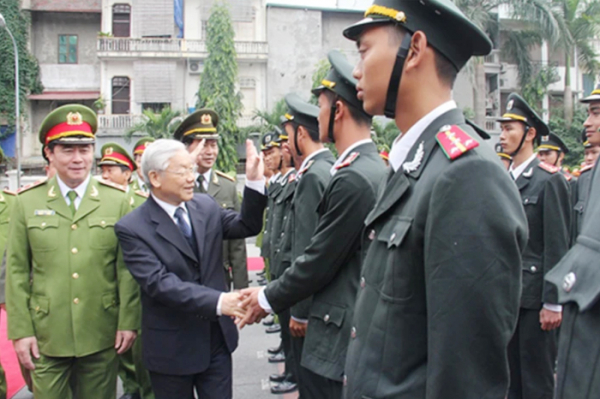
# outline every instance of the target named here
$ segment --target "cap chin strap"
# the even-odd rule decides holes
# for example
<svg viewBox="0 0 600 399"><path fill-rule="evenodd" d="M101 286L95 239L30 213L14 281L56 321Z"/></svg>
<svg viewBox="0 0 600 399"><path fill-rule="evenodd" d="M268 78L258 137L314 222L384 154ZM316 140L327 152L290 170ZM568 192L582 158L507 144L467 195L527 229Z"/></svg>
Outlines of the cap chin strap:
<svg viewBox="0 0 600 399"><path fill-rule="evenodd" d="M297 154L298 158L302 156L302 153L300 149L299 148L297 139L298 135L299 125L297 124L295 124L294 144Z"/></svg>
<svg viewBox="0 0 600 399"><path fill-rule="evenodd" d="M513 158L519 153L522 148L523 145L528 132L531 127L529 125L525 124L524 123L525 129L525 130L519 145L517 149L509 155Z"/></svg>
<svg viewBox="0 0 600 399"><path fill-rule="evenodd" d="M335 143L334 133L334 129L335 115L337 108L336 104L337 100L337 96L330 108L330 116L328 130L328 137L331 143Z"/></svg>
<svg viewBox="0 0 600 399"><path fill-rule="evenodd" d="M386 98L384 113L385 116L392 119L395 117L396 105L400 82L404 64L409 51L412 35L407 31L402 41L402 43L398 51L392 72Z"/></svg>

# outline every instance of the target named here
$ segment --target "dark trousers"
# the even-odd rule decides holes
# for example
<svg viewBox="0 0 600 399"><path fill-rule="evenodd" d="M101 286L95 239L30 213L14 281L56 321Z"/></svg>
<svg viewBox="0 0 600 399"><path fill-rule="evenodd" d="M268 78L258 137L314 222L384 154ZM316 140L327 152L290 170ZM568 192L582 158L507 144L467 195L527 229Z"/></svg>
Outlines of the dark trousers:
<svg viewBox="0 0 600 399"><path fill-rule="evenodd" d="M219 325L216 322L211 325L211 360L208 369L201 373L189 375L172 375L150 372L150 378L156 399L193 399L195 390L198 399L232 399L232 362L231 355L228 350Z"/></svg>
<svg viewBox="0 0 600 399"><path fill-rule="evenodd" d="M290 320L290 310L288 309L277 314L279 318L279 322L281 327L281 335L282 345L285 356L285 369L284 373L286 376L286 380L292 382L296 382L296 376L294 372L294 367L295 362L294 358L294 354L292 350L291 337L289 326Z"/></svg>
<svg viewBox="0 0 600 399"><path fill-rule="evenodd" d="M552 399L554 388L554 370L557 351L557 336L556 331L542 331L539 319L540 310L521 309L516 330L508 346L508 354L510 370L510 383L508 399Z"/></svg>
<svg viewBox="0 0 600 399"><path fill-rule="evenodd" d="M315 373L308 369L301 366L302 367L301 378L301 384L300 399L341 399L343 386L342 382L332 380Z"/></svg>

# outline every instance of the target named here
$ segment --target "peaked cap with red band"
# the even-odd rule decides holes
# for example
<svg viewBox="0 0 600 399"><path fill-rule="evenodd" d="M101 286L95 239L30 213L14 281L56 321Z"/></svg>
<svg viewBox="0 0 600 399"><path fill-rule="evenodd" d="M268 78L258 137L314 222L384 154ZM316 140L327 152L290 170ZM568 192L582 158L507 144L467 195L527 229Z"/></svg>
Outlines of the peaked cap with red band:
<svg viewBox="0 0 600 399"><path fill-rule="evenodd" d="M95 135L97 128L97 116L93 110L85 106L78 104L70 104L59 107L48 114L42 123L39 132L39 140L43 145L47 145L51 143L64 144L91 144L95 143Z"/></svg>
<svg viewBox="0 0 600 399"><path fill-rule="evenodd" d="M127 166L131 171L135 171L138 168L134 160L125 149L118 144L114 143L107 143L102 147L101 151L102 157L98 165L101 166Z"/></svg>
<svg viewBox="0 0 600 399"><path fill-rule="evenodd" d="M151 143L155 141L155 139L151 137L144 137L136 142L134 146L134 150L133 153L135 155L142 155L146 149Z"/></svg>

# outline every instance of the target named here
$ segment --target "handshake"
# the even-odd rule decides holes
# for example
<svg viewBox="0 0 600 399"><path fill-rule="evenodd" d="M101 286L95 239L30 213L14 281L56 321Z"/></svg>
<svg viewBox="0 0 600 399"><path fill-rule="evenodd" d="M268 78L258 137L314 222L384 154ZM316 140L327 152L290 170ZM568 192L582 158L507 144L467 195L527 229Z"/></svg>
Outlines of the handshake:
<svg viewBox="0 0 600 399"><path fill-rule="evenodd" d="M235 323L240 329L247 325L257 323L267 316L269 313L264 310L260 305L258 299L258 295L262 288L260 287L252 287L238 291L222 294L221 311L222 315L226 316L230 316L235 319Z"/></svg>

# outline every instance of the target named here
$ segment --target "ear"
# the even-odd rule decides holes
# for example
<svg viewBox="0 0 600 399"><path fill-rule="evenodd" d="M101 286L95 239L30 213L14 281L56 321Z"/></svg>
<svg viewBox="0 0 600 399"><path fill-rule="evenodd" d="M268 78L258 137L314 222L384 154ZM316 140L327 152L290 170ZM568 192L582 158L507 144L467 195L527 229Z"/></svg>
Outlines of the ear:
<svg viewBox="0 0 600 399"><path fill-rule="evenodd" d="M341 120L344 115L344 114L348 112L348 109L346 105L343 101L339 100L338 99L335 103L335 108L336 108L334 120L337 121Z"/></svg>
<svg viewBox="0 0 600 399"><path fill-rule="evenodd" d="M44 147L44 152L47 158L51 161L52 161L54 156L53 151L50 151L49 147L45 146L47 147Z"/></svg>
<svg viewBox="0 0 600 399"><path fill-rule="evenodd" d="M404 69L407 71L415 68L420 65L423 61L426 55L427 51L432 51L428 46L428 41L426 35L421 31L416 31L412 36L411 43L409 47L409 51L405 62Z"/></svg>
<svg viewBox="0 0 600 399"><path fill-rule="evenodd" d="M159 172L155 171L150 171L148 175L148 176L150 180L150 185L155 188L157 188L161 187L161 178Z"/></svg>
<svg viewBox="0 0 600 399"><path fill-rule="evenodd" d="M535 140L537 133L536 129L532 127L530 127L526 134L526 141L528 141L532 142Z"/></svg>
<svg viewBox="0 0 600 399"><path fill-rule="evenodd" d="M560 152L558 157L559 161L563 162L562 161L564 160L565 156L566 155L562 152Z"/></svg>

